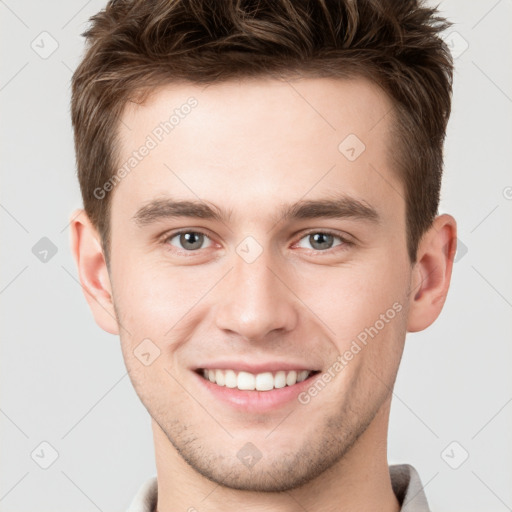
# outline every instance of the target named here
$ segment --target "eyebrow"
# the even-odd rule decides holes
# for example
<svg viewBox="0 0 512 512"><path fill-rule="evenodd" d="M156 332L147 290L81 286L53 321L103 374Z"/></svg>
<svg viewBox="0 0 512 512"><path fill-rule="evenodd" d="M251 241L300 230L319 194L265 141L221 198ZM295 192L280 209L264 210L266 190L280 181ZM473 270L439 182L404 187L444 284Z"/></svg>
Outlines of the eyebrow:
<svg viewBox="0 0 512 512"><path fill-rule="evenodd" d="M376 209L367 203L347 195L342 195L337 197L311 200L300 200L295 203L282 205L274 219L276 223L283 220L327 218L348 218L379 223L380 217ZM140 227L146 226L162 220L189 217L205 219L228 223L233 214L232 210L225 211L214 205L203 201L177 200L167 198L154 199L145 204L133 215L132 220Z"/></svg>

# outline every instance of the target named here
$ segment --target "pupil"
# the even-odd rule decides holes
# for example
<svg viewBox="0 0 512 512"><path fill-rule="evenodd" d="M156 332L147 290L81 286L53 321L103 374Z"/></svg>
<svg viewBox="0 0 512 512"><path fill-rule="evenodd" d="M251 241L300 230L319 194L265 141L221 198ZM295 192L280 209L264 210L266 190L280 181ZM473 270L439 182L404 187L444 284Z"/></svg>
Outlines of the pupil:
<svg viewBox="0 0 512 512"><path fill-rule="evenodd" d="M188 249L195 249L199 248L202 244L202 237L203 235L199 233L190 232L181 235L181 239L180 241L183 246ZM196 240L194 243L194 238ZM188 243L188 248L187 246Z"/></svg>
<svg viewBox="0 0 512 512"><path fill-rule="evenodd" d="M316 233L312 235L309 237L313 240L311 244L314 248L323 249L328 249L332 242L333 237L334 236L329 234L323 233Z"/></svg>

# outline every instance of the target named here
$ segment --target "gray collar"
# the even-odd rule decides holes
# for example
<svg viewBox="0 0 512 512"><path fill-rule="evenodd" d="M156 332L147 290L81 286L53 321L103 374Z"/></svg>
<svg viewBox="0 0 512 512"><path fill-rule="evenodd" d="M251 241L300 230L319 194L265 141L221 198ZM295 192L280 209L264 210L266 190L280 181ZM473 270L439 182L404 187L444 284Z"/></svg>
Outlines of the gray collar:
<svg viewBox="0 0 512 512"><path fill-rule="evenodd" d="M424 489L419 476L414 467L408 464L402 464L398 465L393 465L389 466L391 481L393 490L401 506L400 512L430 512Z"/></svg>

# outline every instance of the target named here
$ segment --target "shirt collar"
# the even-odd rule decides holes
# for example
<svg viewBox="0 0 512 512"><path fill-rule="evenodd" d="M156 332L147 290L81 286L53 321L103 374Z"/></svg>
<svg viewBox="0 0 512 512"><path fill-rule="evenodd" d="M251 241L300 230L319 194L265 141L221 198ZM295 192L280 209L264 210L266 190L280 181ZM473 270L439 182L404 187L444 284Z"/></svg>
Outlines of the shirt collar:
<svg viewBox="0 0 512 512"><path fill-rule="evenodd" d="M390 465L389 469L391 480L393 490L401 506L400 512L430 512L424 489L419 476L414 467L408 464L402 464L398 465Z"/></svg>

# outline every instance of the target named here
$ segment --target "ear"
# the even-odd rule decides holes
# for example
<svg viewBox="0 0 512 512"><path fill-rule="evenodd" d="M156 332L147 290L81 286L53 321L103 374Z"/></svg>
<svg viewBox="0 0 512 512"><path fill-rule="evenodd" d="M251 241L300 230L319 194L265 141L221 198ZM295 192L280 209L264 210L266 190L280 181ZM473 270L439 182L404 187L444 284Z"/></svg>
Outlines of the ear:
<svg viewBox="0 0 512 512"><path fill-rule="evenodd" d="M456 249L457 233L456 219L446 213L437 217L430 228L423 236L418 246L417 261L413 268L410 295L410 304L407 331L412 332L421 331L433 323L440 314L448 292Z"/></svg>
<svg viewBox="0 0 512 512"><path fill-rule="evenodd" d="M70 215L71 243L71 250L76 264L81 285L85 296L97 324L104 330L112 334L119 334L119 330L115 311L113 303L111 283L98 232L94 227L83 209L77 209Z"/></svg>

